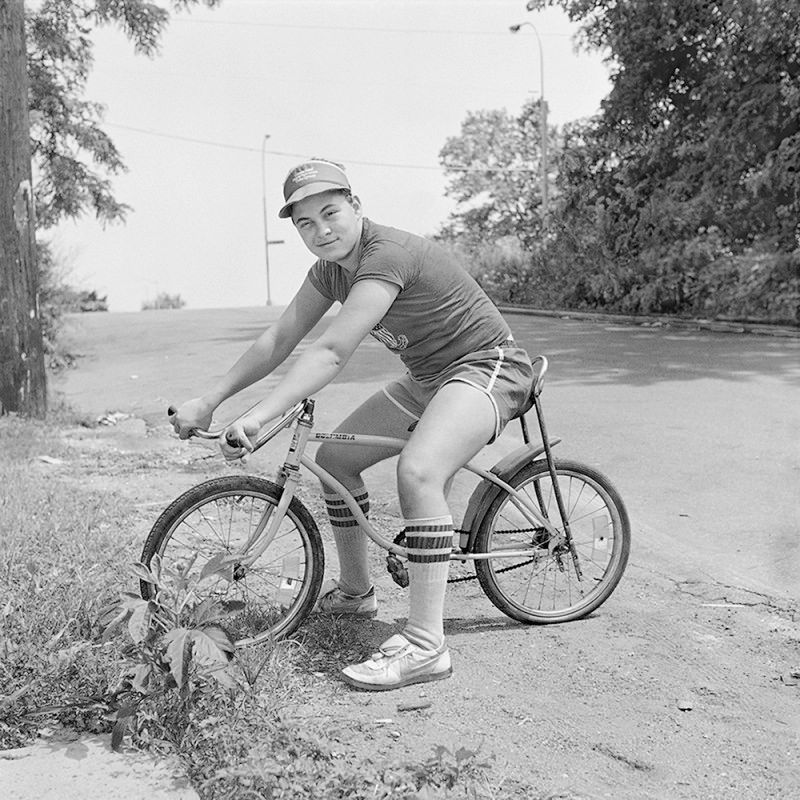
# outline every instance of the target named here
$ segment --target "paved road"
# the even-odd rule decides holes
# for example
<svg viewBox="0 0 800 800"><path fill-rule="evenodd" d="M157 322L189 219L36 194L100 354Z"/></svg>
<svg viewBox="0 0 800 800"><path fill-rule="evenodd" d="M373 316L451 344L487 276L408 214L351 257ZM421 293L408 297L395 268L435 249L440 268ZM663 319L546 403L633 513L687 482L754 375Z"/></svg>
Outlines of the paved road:
<svg viewBox="0 0 800 800"><path fill-rule="evenodd" d="M654 329L518 316L509 318L517 336L531 352L545 352L551 360L551 382L545 397L552 430L564 436L563 450L600 466L613 478L626 499L635 525L638 552L646 553L650 548L694 564L719 579L800 597L800 341L759 336Z"/></svg>
<svg viewBox="0 0 800 800"><path fill-rule="evenodd" d="M533 353L545 353L550 360L549 380L543 398L551 434L564 438L556 453L593 464L608 474L624 496L634 524L635 540L632 562L682 578L702 573L721 582L797 598L800 586L800 340L761 336L648 328L508 314L517 339ZM56 385L70 402L92 414L112 410L131 411L151 421L162 421L166 403L191 396L207 383L204 375L220 374L278 311L274 309L243 309L84 315L76 318L72 337L85 358ZM399 369L399 361L376 342L366 341L333 385L320 394L319 424L325 428ZM491 460L515 446L518 430L514 425L485 457ZM392 478L391 467L376 473L387 488ZM250 390L237 407L253 401L258 392Z"/></svg>

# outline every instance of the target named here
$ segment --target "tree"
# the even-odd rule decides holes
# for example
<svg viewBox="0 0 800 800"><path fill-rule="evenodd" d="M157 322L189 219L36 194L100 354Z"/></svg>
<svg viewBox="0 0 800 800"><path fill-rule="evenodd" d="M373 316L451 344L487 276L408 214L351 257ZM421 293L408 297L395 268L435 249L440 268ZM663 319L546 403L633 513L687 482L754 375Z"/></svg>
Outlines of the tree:
<svg viewBox="0 0 800 800"><path fill-rule="evenodd" d="M30 147L28 136L27 77L25 67L24 13L22 0L10 0L0 4L0 414L19 412L38 417L44 416L46 409L46 387L41 329L39 317Z"/></svg>
<svg viewBox="0 0 800 800"><path fill-rule="evenodd" d="M46 383L41 349L41 328L38 306L37 267L33 237L34 223L44 230L64 218L76 217L91 209L102 223L124 220L128 207L114 198L108 174L114 175L125 167L111 139L101 130L102 106L82 99L92 62L91 28L115 23L131 39L137 52L154 56L161 35L169 19L169 11L145 0L46 0L25 16L28 44L26 53L22 0L11 0L0 4L0 64L0 110L3 114L0 144L0 312L0 412L15 410L40 416L46 409ZM214 8L221 0L171 0L175 12L200 3ZM31 190L31 157L36 181Z"/></svg>
<svg viewBox="0 0 800 800"><path fill-rule="evenodd" d="M779 0L644 0L621 4L614 0L534 0L532 6L559 5L574 21L581 21L583 43L609 52L612 88L599 117L567 139L559 182L562 192L561 231L575 242L575 231L592 231L588 250L601 255L608 282L594 277L594 289L584 280L585 302L627 302L628 310L697 311L718 303L717 285L742 280L741 292L754 291L754 283L744 278L746 264L763 271L761 285L785 296L776 299L789 317L798 315L791 299L800 286L800 91L797 87L800 74L800 5Z"/></svg>
<svg viewBox="0 0 800 800"><path fill-rule="evenodd" d="M442 238L457 239L471 249L511 236L518 238L529 250L540 240L542 231L540 165L540 100L527 102L518 116L513 116L504 110L470 112L462 124L460 135L448 139L439 154L440 162L449 180L445 193L454 198L459 206L441 232Z"/></svg>
<svg viewBox="0 0 800 800"><path fill-rule="evenodd" d="M610 0L530 0L529 9L558 5L580 25L582 45L606 51L613 87L595 118L565 125L553 165L556 192L545 232L535 211L536 187L513 179L506 170L534 169L537 161L530 134L522 136L514 120L503 112L471 113L459 138L447 141L442 161L456 176L449 188L460 204L445 233L457 233L476 243L515 233L531 254L528 287L559 287L557 295L564 305L630 312L720 313L800 321L800 39L800 4L776 0L638 0L633 4ZM477 170L460 175L454 171L457 162Z"/></svg>
<svg viewBox="0 0 800 800"><path fill-rule="evenodd" d="M83 98L93 59L91 32L97 26L116 25L132 41L135 51L151 57L157 54L161 36L169 21L170 11L146 0L44 0L40 7L27 13L28 53L28 72L30 79L31 140L37 176L35 191L39 226L46 229L64 218L73 218L91 210L102 224L123 220L130 208L114 198L109 177L125 169L119 152L101 127L103 106ZM217 6L222 0L174 0L169 4L176 12L195 5Z"/></svg>

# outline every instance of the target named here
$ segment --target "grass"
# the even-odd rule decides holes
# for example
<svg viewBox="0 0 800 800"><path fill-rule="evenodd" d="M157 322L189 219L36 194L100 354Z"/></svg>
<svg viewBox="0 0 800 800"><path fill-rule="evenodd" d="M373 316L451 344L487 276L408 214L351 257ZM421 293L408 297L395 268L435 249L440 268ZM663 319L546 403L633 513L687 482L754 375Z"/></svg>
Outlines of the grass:
<svg viewBox="0 0 800 800"><path fill-rule="evenodd" d="M324 723L295 714L294 710L321 702L320 684L348 658L364 654L358 632L336 620L313 622L296 639L259 646L237 653L231 666L239 690L233 691L198 673L186 693L170 691L168 684L140 701L136 717L125 717L130 688L124 677L131 671L132 645L124 626L109 636L107 626L119 609L119 591L135 589L129 566L138 559L142 532L141 510L113 491L98 491L69 472L51 469L39 456L69 459L69 447L60 436L61 428L85 423L65 411L45 423L0 416L0 579L4 588L0 623L0 748L22 747L46 728L61 725L80 732L109 733L120 716L129 721L128 738L137 746L178 755L203 799L242 798L379 798L498 797L487 778L487 766L475 752L462 748L453 752L441 746L420 763L383 763L359 757L338 743L348 741L347 721L332 731L330 717ZM119 474L142 467L136 462L103 454L102 470Z"/></svg>

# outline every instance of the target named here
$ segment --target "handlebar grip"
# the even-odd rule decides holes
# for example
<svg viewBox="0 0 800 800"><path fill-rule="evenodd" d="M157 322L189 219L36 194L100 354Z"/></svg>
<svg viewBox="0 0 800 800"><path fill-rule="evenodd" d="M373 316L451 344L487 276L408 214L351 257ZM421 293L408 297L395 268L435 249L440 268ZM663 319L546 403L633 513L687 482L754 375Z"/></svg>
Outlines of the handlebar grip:
<svg viewBox="0 0 800 800"><path fill-rule="evenodd" d="M227 433L225 438L226 442L229 446L234 448L243 446L236 435L231 432Z"/></svg>

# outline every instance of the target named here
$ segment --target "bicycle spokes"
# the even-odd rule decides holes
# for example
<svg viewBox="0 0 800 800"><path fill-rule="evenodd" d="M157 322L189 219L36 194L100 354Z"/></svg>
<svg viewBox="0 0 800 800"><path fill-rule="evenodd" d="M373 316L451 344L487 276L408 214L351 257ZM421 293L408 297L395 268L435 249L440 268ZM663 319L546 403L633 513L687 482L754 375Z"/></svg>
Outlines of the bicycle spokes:
<svg viewBox="0 0 800 800"><path fill-rule="evenodd" d="M507 492L495 501L482 522L477 539L477 550L497 556L476 563L476 570L486 593L506 613L526 621L560 621L587 613L602 602L619 579L627 554L623 547L627 542L627 531L615 499L601 477L589 469L570 463L569 470L559 464L557 475L562 500L558 502L550 469L545 462L532 462L514 481L516 490L536 506L556 531L555 535L543 527L531 526Z"/></svg>

